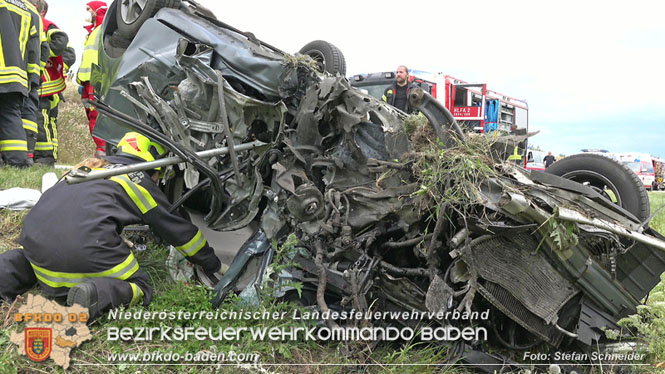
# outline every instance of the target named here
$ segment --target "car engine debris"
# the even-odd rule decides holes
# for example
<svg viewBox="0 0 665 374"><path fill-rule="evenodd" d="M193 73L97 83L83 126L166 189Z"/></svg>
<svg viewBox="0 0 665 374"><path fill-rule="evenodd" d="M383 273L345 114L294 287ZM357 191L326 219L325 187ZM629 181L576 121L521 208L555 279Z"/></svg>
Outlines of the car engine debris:
<svg viewBox="0 0 665 374"><path fill-rule="evenodd" d="M276 252L271 242L282 243L293 233L298 242L289 271L270 276L303 283L302 296L289 289L283 295L320 311L414 311L433 314L488 312L488 319L453 320L445 319L375 321L406 326L430 326L484 327L489 333L488 341L451 342L451 362L461 357L470 362L502 365L510 353L545 345L583 351L606 342L604 329L617 329L617 320L634 313L665 270L665 238L589 187L544 172L529 172L505 158L523 137L463 134L448 111L422 90L414 89L408 97L421 114L414 127L401 112L351 87L345 77L318 73L306 59L276 53L250 40L229 39L232 31L215 29L216 41L193 30L189 39L174 39L167 72L158 77L153 72L164 68L164 58L147 58L107 83L97 107L107 126L120 124L160 141L175 155L161 183L177 209L180 205L205 214L207 225L217 230L235 230L257 222L259 230L242 246L224 278L215 287L213 303L216 308L231 291L260 298L263 281ZM161 22L146 23L126 53L142 46L142 32L159 33ZM173 10L165 9L157 15L174 24L182 23ZM223 148L226 152L204 157L199 152ZM337 326L340 321L327 320L328 326ZM244 62L243 69L233 69L237 62ZM244 54L233 57L231 50L239 50ZM258 141L253 147L237 147Z"/></svg>

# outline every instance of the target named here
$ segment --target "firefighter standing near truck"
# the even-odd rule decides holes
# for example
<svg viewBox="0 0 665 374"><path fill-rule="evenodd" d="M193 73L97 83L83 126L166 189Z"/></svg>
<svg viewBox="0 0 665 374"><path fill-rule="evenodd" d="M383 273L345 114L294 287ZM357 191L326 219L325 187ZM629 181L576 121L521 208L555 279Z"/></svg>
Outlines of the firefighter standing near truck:
<svg viewBox="0 0 665 374"><path fill-rule="evenodd" d="M150 302L153 293L147 274L142 271L132 252L120 235L125 226L136 224L147 224L165 241L174 246L190 262L199 265L210 279L219 281L221 264L199 229L182 213L169 211L170 204L157 185L159 170L133 172L78 184L69 184L62 180L46 191L25 218L19 241L23 248L0 253L0 297L9 302L38 283L45 293L54 297L67 297L67 305L79 304L89 309L91 319L110 309L123 305L133 305L142 301L146 307ZM140 134L130 131L118 142L118 151L115 156L106 157L107 169L153 160L165 153L162 147Z"/></svg>
<svg viewBox="0 0 665 374"><path fill-rule="evenodd" d="M408 67L401 65L397 67L395 79L392 85L386 88L382 97L383 101L411 115L413 111L409 102L408 97L409 91L415 87L409 82L409 78Z"/></svg>
<svg viewBox="0 0 665 374"><path fill-rule="evenodd" d="M83 55L77 76L77 82L82 86L78 88L82 98L83 99L94 101L94 90L90 83L91 79L92 65L97 64L98 58L98 52L97 48L99 40L100 28L107 10L107 4L101 1L90 1L87 5L88 18L85 20L91 23L83 27L89 32L85 42ZM89 127L91 136L93 133L98 114L93 105L88 104L84 104L86 113L89 123ZM106 153L106 144L102 139L92 136L94 141L96 146L95 157L103 157Z"/></svg>
<svg viewBox="0 0 665 374"><path fill-rule="evenodd" d="M66 87L65 81L68 70L76 61L75 51L69 44L69 38L67 34L45 17L48 10L48 3L43 0L32 0L42 4L43 9L41 13L44 32L48 46L50 52L41 76L41 84L38 91L39 97L39 112L37 116L38 133L35 147L34 162L52 167L57 159L58 143L57 121L59 104L62 100L62 92Z"/></svg>
<svg viewBox="0 0 665 374"><path fill-rule="evenodd" d="M21 113L24 98L28 96L30 85L29 75L35 73L39 68L39 38L38 21L35 17L36 10L29 2L22 0L0 0L0 38L2 42L0 57L0 152L1 164L18 167L29 167L27 143Z"/></svg>

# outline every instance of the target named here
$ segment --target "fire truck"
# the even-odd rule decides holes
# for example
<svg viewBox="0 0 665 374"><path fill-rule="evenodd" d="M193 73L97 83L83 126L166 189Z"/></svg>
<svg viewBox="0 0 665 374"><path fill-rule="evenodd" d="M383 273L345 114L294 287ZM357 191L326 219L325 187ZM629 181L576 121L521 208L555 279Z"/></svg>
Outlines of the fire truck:
<svg viewBox="0 0 665 374"><path fill-rule="evenodd" d="M653 161L655 177L654 183L652 189L665 190L665 160L660 158L654 158Z"/></svg>
<svg viewBox="0 0 665 374"><path fill-rule="evenodd" d="M495 131L514 134L526 134L528 129L528 105L526 101L514 98L495 91L487 89L487 84L481 83L469 83L460 79L441 73L434 74L417 70L409 70L409 79L414 85L422 88L438 100L449 110L460 125L481 133L487 133ZM380 99L385 89L395 81L395 72L380 72L379 73L361 74L354 75L350 79L352 86L365 90L370 95Z"/></svg>
<svg viewBox="0 0 665 374"><path fill-rule="evenodd" d="M657 164L651 156L647 154L630 152L626 152L622 153L614 153L613 155L615 159L627 166L636 173L647 190L651 190L658 187L656 180L656 174L655 167Z"/></svg>

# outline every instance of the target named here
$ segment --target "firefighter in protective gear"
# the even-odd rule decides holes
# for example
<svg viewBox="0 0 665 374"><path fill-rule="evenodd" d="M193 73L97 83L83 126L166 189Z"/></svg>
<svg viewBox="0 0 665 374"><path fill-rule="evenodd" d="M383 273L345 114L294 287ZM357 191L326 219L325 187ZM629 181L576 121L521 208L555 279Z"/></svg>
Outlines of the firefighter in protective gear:
<svg viewBox="0 0 665 374"><path fill-rule="evenodd" d="M191 223L185 213L169 212L170 203L157 185L157 170L141 171L73 185L61 181L46 191L25 218L19 241L23 249L11 250L0 255L0 296L6 300L11 300L38 283L45 293L54 297L67 297L68 305L78 304L89 308L91 319L109 309L124 305L132 305L141 301L147 306L152 298L152 289L147 275L141 269L133 253L120 235L125 225L146 224L166 242L176 247L187 260L202 267L206 275L217 280L221 264L199 229ZM107 168L153 160L165 152L163 148L140 134L132 132L126 134L120 142L117 155L106 157Z"/></svg>
<svg viewBox="0 0 665 374"><path fill-rule="evenodd" d="M27 142L22 120L21 113L24 98L28 96L30 88L30 75L38 73L40 53L38 21L34 16L36 10L31 4L24 0L0 0L0 37L2 41L2 47L0 51L0 153L2 158L7 165L19 167L25 167L30 166L27 155Z"/></svg>
<svg viewBox="0 0 665 374"><path fill-rule="evenodd" d="M94 100L94 91L90 82L91 78L92 66L98 63L98 46L100 35L100 28L107 10L107 6L105 2L99 1L92 1L87 4L86 10L90 16L88 21L92 24L83 27L89 32L85 42L82 60L77 75L77 81L81 86L79 90L83 99ZM88 104L84 104L89 123L89 128L92 135L98 114L94 107ZM96 157L105 156L106 144L102 139L92 136L95 143L96 147Z"/></svg>
<svg viewBox="0 0 665 374"><path fill-rule="evenodd" d="M38 91L41 81L41 73L45 67L50 52L46 38L46 34L43 31L42 15L43 11L43 2L39 0L29 0L34 7L31 11L34 18L33 24L39 32L40 36L39 40L41 47L39 53L39 64L33 63L28 64L28 74L29 88L28 97L24 99L21 111L21 116L24 130L26 135L28 152L28 160L30 164L33 164L35 146L38 133L37 117L39 113L39 96Z"/></svg>
<svg viewBox="0 0 665 374"><path fill-rule="evenodd" d="M43 29L50 52L41 76L41 85L39 89L39 113L37 117L38 132L34 156L35 162L45 165L53 165L57 159L58 141L57 124L58 106L62 99L62 91L66 88L65 79L70 66L74 64L76 60L75 50L69 44L68 35L49 20L44 18L48 10L48 4L43 0L31 0L43 3L42 16Z"/></svg>
<svg viewBox="0 0 665 374"><path fill-rule="evenodd" d="M409 114L410 114L414 111L409 102L408 97L409 92L414 88L413 84L409 82L408 68L406 66L400 65L396 70L395 80L392 85L385 89L382 100L395 107Z"/></svg>

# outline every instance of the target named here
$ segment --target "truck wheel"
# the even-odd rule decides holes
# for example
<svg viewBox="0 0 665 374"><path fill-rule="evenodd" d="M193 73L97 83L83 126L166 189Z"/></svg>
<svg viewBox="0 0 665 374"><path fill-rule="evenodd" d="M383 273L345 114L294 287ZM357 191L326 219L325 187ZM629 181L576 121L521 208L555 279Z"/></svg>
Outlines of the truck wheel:
<svg viewBox="0 0 665 374"><path fill-rule="evenodd" d="M345 76L346 72L345 58L340 50L332 44L322 40L317 40L309 43L300 49L299 53L312 57L321 71L325 71L333 75L338 73L342 76Z"/></svg>
<svg viewBox="0 0 665 374"><path fill-rule="evenodd" d="M626 166L614 160L604 156L593 154L576 154L556 162L546 169L546 172L566 178L591 187L605 197L633 214L642 222L650 217L650 206L647 192L638 176Z"/></svg>
<svg viewBox="0 0 665 374"><path fill-rule="evenodd" d="M181 0L120 0L116 13L116 17L118 32L122 37L132 40L145 21L151 17L162 8L180 8Z"/></svg>

